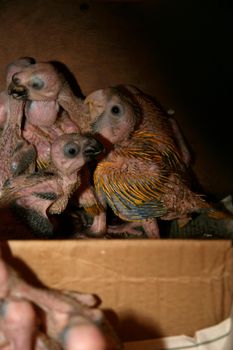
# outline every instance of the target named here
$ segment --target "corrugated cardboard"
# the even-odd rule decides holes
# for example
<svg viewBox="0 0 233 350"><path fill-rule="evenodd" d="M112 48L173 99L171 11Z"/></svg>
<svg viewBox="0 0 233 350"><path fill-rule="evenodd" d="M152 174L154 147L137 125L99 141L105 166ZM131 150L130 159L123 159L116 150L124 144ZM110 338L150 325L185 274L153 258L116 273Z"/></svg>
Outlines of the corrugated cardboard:
<svg viewBox="0 0 233 350"><path fill-rule="evenodd" d="M42 283L51 287L75 290L97 294L102 301L101 307L106 310L107 314L124 342L150 339L183 334L192 337L197 330L217 324L229 316L233 298L233 250L231 241L165 240L123 240L35 241L8 241L13 255L18 259L10 260L15 267L33 280L33 276L28 267Z"/></svg>

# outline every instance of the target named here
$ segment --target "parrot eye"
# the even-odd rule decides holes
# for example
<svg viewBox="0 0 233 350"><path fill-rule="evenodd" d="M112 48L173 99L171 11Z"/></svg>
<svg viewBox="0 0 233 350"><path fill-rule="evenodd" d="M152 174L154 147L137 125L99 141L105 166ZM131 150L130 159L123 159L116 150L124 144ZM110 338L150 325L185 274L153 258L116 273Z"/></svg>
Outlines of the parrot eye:
<svg viewBox="0 0 233 350"><path fill-rule="evenodd" d="M80 147L75 143L74 142L70 142L66 144L65 145L63 149L64 153L64 155L69 158L74 158L78 155L80 151Z"/></svg>
<svg viewBox="0 0 233 350"><path fill-rule="evenodd" d="M120 107L122 106L117 105L113 105L111 108L111 113L115 116L120 116L123 112L122 108Z"/></svg>
<svg viewBox="0 0 233 350"><path fill-rule="evenodd" d="M37 77L35 77L32 81L30 85L33 89L39 90L43 88L44 86L44 81L41 79Z"/></svg>

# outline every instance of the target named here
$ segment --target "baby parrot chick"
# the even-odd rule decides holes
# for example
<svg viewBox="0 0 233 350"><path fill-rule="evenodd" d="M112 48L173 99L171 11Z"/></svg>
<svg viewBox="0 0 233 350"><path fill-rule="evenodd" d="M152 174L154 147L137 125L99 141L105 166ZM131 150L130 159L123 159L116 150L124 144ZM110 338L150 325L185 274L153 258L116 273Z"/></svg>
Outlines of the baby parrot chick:
<svg viewBox="0 0 233 350"><path fill-rule="evenodd" d="M49 62L32 62L26 66L22 66L20 59L11 65L18 67L21 63L21 70L16 70L15 74L11 75L11 83L9 84L8 91L15 99L20 99L25 100L25 110L26 120L24 125L23 136L29 143L35 146L37 153L37 165L38 169L50 167L50 148L53 140L63 133L76 133L84 130L89 123L90 116L88 112L88 107L83 103L83 99L75 95L63 71L56 66L56 64ZM93 224L88 228L88 232L98 232L102 229L100 224L103 210L90 183L90 178L89 169L81 170L85 172L82 176L82 181L83 185L82 189L77 195L78 199L77 204L85 209L89 216L93 217Z"/></svg>
<svg viewBox="0 0 233 350"><path fill-rule="evenodd" d="M27 119L35 126L37 122L42 126L49 126L53 125L56 119L59 108L61 108L67 113L71 120L75 122L82 130L82 125L86 125L87 120L89 116L88 111L81 98L77 97L73 92L63 73L56 68L55 65L49 62L38 62L22 68L19 72L17 72L12 76L12 80L8 88L8 92L16 99L23 99L31 102L27 104L26 111Z"/></svg>
<svg viewBox="0 0 233 350"><path fill-rule="evenodd" d="M56 70L52 64L48 63L37 63L33 58L21 58L8 65L7 74L7 85L8 93L16 99L25 101L24 111L26 118L23 129L23 135L25 139L36 147L37 153L37 161L39 166L48 165L50 149L51 144L55 138L65 132L80 132L80 127L69 118L67 113L60 106L58 100L59 91L65 85L69 86L62 74ZM0 125L3 118L0 114ZM72 91L67 88L72 96ZM4 94L0 99L4 100ZM80 100L77 98L77 104Z"/></svg>
<svg viewBox="0 0 233 350"><path fill-rule="evenodd" d="M34 342L36 330L36 314L32 304L24 300L20 300L13 298L12 299L0 300L0 349L3 347L4 350L6 345L6 349L25 350L31 350L34 346Z"/></svg>
<svg viewBox="0 0 233 350"><path fill-rule="evenodd" d="M13 75L18 72L24 67L26 67L33 63L36 63L34 59L30 57L24 57L10 63L6 68L6 90L2 91L0 94L0 128L3 129L5 124L7 120L8 110L8 92L7 94L8 87L12 80Z"/></svg>
<svg viewBox="0 0 233 350"><path fill-rule="evenodd" d="M15 211L23 217L25 221L38 236L51 236L53 233L53 225L49 220L48 215L59 214L64 211L68 203L70 197L80 184L80 178L79 173L81 169L87 162L100 153L103 149L103 145L91 136L86 136L75 133L72 134L64 134L58 137L53 143L51 147L51 160L53 167L49 172L43 171L18 176L6 182L2 192L2 197L0 202L0 206L4 206L11 205Z"/></svg>
<svg viewBox="0 0 233 350"><path fill-rule="evenodd" d="M108 204L117 216L130 223L122 231L134 234L139 232L134 227L142 226L147 236L153 238L158 238L160 235L157 223L157 218L164 220L178 219L182 222L187 222L192 213L202 208L210 207L199 195L191 191L185 181L185 173L186 165L184 154L181 150L168 116L159 104L150 97L133 87L124 85L115 87L98 90L90 94L85 101L89 106L92 121L91 126L92 132L99 136L108 152L105 158L99 162L94 174L94 181L97 194L102 204ZM120 232L118 228L109 228L109 232ZM107 224L103 222L103 226Z"/></svg>
<svg viewBox="0 0 233 350"><path fill-rule="evenodd" d="M46 288L37 288L29 284L22 278L8 265L0 258L0 298L7 300L19 300L18 305L24 301L23 307L27 309L30 306L25 304L27 302L39 307L44 314L43 320L47 336L54 340L61 345L62 349L71 350L118 350L122 349L121 343L104 316L103 312L95 307L97 300L94 295L82 293L66 291L62 291ZM28 310L25 325L24 336L31 334L34 327L34 314L32 310ZM13 333L14 337L19 341L23 341L19 334ZM26 347L15 350L30 349ZM14 323L20 328L19 322ZM29 317L31 311L31 323ZM58 349L51 347L52 350Z"/></svg>

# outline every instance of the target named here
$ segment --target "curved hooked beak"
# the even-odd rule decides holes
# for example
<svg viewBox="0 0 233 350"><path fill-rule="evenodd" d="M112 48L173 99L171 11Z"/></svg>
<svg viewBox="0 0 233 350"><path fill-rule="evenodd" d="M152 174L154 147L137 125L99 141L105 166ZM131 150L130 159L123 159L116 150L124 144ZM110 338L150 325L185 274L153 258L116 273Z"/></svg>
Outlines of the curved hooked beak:
<svg viewBox="0 0 233 350"><path fill-rule="evenodd" d="M8 88L8 94L13 96L13 98L18 99L23 99L23 100L27 99L28 95L28 93L27 89L23 86L17 86L12 82L11 82Z"/></svg>
<svg viewBox="0 0 233 350"><path fill-rule="evenodd" d="M83 152L86 158L92 158L98 155L104 151L104 146L98 141L92 137L88 139L88 142L85 147Z"/></svg>

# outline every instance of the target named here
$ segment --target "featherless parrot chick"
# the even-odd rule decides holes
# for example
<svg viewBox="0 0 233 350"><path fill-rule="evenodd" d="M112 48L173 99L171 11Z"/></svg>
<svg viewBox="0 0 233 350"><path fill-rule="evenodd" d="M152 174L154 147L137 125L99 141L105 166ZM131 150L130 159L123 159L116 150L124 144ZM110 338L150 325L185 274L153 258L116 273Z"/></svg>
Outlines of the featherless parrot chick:
<svg viewBox="0 0 233 350"><path fill-rule="evenodd" d="M24 126L23 133L23 137L31 144L36 148L37 156L37 167L40 171L40 169L48 169L51 165L50 151L53 141L59 136L65 133L78 133L79 129L72 121L64 117L60 117L58 122L53 125L49 127L45 127L37 125L33 125L33 124L27 121Z"/></svg>
<svg viewBox="0 0 233 350"><path fill-rule="evenodd" d="M23 136L27 141L35 146L37 151L37 165L39 169L48 167L50 159L50 148L52 143L55 138L63 133L75 133L87 128L86 127L90 118L87 107L81 98L75 96L70 86L63 73L57 70L53 64L48 62L34 63L17 72L12 76L12 80L8 90L10 94L17 99L26 99L25 112L26 120L23 132ZM84 183L82 192L78 194L79 205L83 207L88 214L93 218L93 223L87 232L99 232L99 223L102 219L103 209L98 201L94 191L89 181L90 175L86 176L88 171L86 168L82 181Z"/></svg>
<svg viewBox="0 0 233 350"><path fill-rule="evenodd" d="M62 350L62 348L55 339L50 338L45 334L39 331L38 332L36 321L37 317L34 306L28 301L16 298L17 299L13 299L5 300L0 302L0 349L5 350L28 350Z"/></svg>
<svg viewBox="0 0 233 350"><path fill-rule="evenodd" d="M35 59L33 57L25 56L26 57L21 57L18 59L8 64L6 68L6 86L8 87L12 80L13 75L19 72L24 68L36 63Z"/></svg>
<svg viewBox="0 0 233 350"><path fill-rule="evenodd" d="M98 164L94 174L94 180L96 191L102 204L109 205L117 216L130 223L123 226L122 231L134 234L140 234L136 227L142 226L147 236L153 238L160 237L157 219L170 220L178 218L182 224L186 223L193 212L210 206L199 195L192 192L184 181L186 165L184 159L184 154L180 149L167 115L155 101L135 88L126 86L120 86L112 88L98 90L90 94L85 101L89 106L92 119L92 133L98 134L105 147L109 151L105 158ZM121 232L119 227L109 227L108 232ZM103 228L107 222L102 222Z"/></svg>
<svg viewBox="0 0 233 350"><path fill-rule="evenodd" d="M8 96L7 107L7 119L0 137L0 156L1 160L0 169L0 192L5 182L5 181L15 176L25 172L30 167L31 171L34 166L34 162L36 157L36 153L34 147L27 142L27 141L23 139L22 134L21 127L23 115L23 102L15 100L10 96ZM1 198L1 191L0 196Z"/></svg>
<svg viewBox="0 0 233 350"><path fill-rule="evenodd" d="M0 301L0 349L7 350L12 350L10 349L19 350L29 350L33 349L38 350L62 350L58 343L44 334L38 331L38 325L36 311L32 303L28 301L22 299L16 298L8 298Z"/></svg>
<svg viewBox="0 0 233 350"><path fill-rule="evenodd" d="M64 79L60 73L56 72L55 68L49 64L45 64L45 69L39 67L34 59L30 58L21 58L8 65L7 70L7 83L8 93L17 99L21 99L25 101L24 114L25 112L26 118L23 130L23 135L25 139L36 147L37 151L38 164L42 166L46 164L49 160L49 157L51 144L55 138L63 133L72 132L80 132L80 129L77 123L72 122L65 111L61 111L57 98L58 89L62 86ZM19 77L23 76L25 84L32 90L32 94L28 94L26 86L20 84ZM38 92L40 92L40 81L43 86L43 91L41 95L37 93L35 99L33 99L33 91ZM1 126L4 114L0 109L0 126ZM35 75L30 82L26 82L30 74ZM1 99L4 100L5 91L2 97L0 96L0 107L2 104Z"/></svg>
<svg viewBox="0 0 233 350"><path fill-rule="evenodd" d="M59 112L59 105L57 101L57 91L63 84L62 79L59 73L55 73L55 69L49 64L45 64L45 71L43 71L43 63L42 66L42 71L34 59L28 59L26 64L25 59L19 59L8 65L7 80L8 93L12 95L15 98L25 100L25 106L24 110L26 117L23 133L24 138L36 147L37 151L38 163L42 165L49 161L50 150L51 144L55 138L65 132L80 132L80 127L70 120L68 121L63 117L67 114ZM38 81L43 78L43 74L45 75L48 82L50 82L45 86L43 83L43 88L42 97L36 94L36 100L33 99L33 93L28 96L26 87L20 84L19 81L18 75L23 75L26 80L25 71L30 75L29 71L35 73L34 81L28 82L29 87L32 91L36 91L40 90ZM60 113L61 115L58 125L55 125ZM55 74L55 80L53 77Z"/></svg>
<svg viewBox="0 0 233 350"><path fill-rule="evenodd" d="M65 350L118 350L122 349L121 343L104 316L103 312L95 307L98 301L94 295L68 291L62 291L45 288L37 288L32 286L25 281L8 265L0 258L0 298L17 298L29 301L41 309L44 313L45 327L47 335L59 343Z"/></svg>
<svg viewBox="0 0 233 350"><path fill-rule="evenodd" d="M34 309L31 303L27 301L23 300L18 300L16 297L11 299L1 300L0 303L0 328L1 332L0 343L0 350L3 346L4 350L6 345L8 349L20 350L30 350L34 347L36 328L36 314Z"/></svg>
<svg viewBox="0 0 233 350"><path fill-rule="evenodd" d="M24 67L26 67L35 62L34 58L28 57L23 57L9 64L6 69L6 90L2 91L0 94L0 128L3 129L5 124L7 120L8 106L8 95L7 91L8 87L11 82L12 78L13 75L18 72Z"/></svg>
<svg viewBox="0 0 233 350"><path fill-rule="evenodd" d="M0 292L0 349L7 350L29 350L33 349L38 350L63 350L56 341L50 338L46 335L38 331L38 317L32 303L23 298L11 296L9 282L17 283L17 280L20 279L16 272L1 259L0 260L0 284L1 282Z"/></svg>
<svg viewBox="0 0 233 350"><path fill-rule="evenodd" d="M71 195L80 185L80 178L79 173L82 167L90 160L103 151L103 145L91 136L86 136L75 133L71 134L64 134L58 137L53 143L51 147L51 159L53 167L50 172L42 171L18 176L6 182L2 192L2 197L0 201L0 206L5 207L8 205L12 206L31 228L36 235L43 236L51 236L53 233L53 226L47 215L59 214L64 211Z"/></svg>
<svg viewBox="0 0 233 350"><path fill-rule="evenodd" d="M45 334L39 331L38 318L34 305L30 302L26 300L18 298L9 298L0 301L0 349L7 350L33 350L62 350L61 346L54 339L50 338Z"/></svg>
<svg viewBox="0 0 233 350"><path fill-rule="evenodd" d="M39 62L23 68L21 71L14 74L8 89L9 94L12 94L15 99L26 99L31 101L26 110L28 120L33 124L39 123L39 125L49 126L53 125L57 117L56 109L53 117L51 113L50 118L46 117L46 112L43 116L43 122L41 119L41 109L32 105L38 101L41 102L41 106L43 109L43 103L50 101L58 105L57 110L60 106L80 128L82 131L82 127L85 126L89 118L88 110L81 99L74 94L70 86L63 73L56 68L55 65L49 62Z"/></svg>

